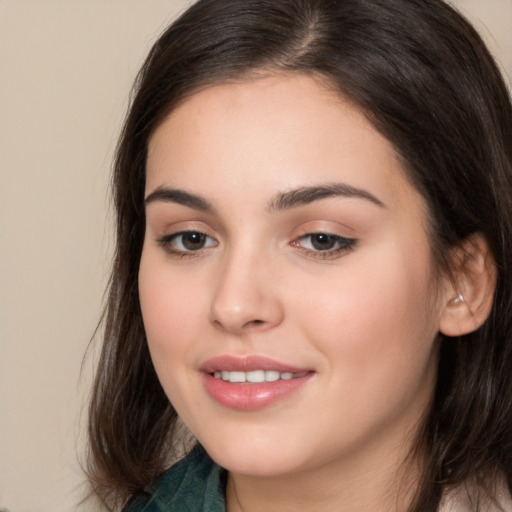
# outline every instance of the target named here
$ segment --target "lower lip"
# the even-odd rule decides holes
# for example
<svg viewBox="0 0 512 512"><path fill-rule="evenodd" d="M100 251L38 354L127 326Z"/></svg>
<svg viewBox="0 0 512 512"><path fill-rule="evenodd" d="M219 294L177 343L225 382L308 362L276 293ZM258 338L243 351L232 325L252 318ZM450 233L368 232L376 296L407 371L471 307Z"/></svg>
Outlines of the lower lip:
<svg viewBox="0 0 512 512"><path fill-rule="evenodd" d="M228 408L248 411L261 409L271 405L290 395L301 388L312 376L312 371L303 376L287 380L278 380L273 382L255 383L232 383L216 378L209 374L203 374L207 392L212 398L220 404Z"/></svg>

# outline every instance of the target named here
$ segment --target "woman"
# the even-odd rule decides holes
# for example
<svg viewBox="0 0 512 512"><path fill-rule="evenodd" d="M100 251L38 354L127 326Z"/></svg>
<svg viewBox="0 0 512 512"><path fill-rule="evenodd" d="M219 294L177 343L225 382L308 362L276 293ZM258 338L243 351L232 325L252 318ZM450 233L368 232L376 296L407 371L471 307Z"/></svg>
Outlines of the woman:
<svg viewBox="0 0 512 512"><path fill-rule="evenodd" d="M507 90L491 57L475 31L461 16L440 0L204 0L195 4L160 37L144 64L118 149L114 180L118 242L106 315L105 339L90 410L91 478L96 492L111 508L131 511L374 510L385 511L510 510L511 463L511 277L512 110ZM184 460L167 470L191 432L195 446Z"/></svg>

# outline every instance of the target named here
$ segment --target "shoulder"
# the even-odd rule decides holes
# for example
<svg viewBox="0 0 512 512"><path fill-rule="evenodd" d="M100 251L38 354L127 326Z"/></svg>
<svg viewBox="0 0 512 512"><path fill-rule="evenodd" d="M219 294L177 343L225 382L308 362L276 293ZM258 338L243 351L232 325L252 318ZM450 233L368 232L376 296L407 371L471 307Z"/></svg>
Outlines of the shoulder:
<svg viewBox="0 0 512 512"><path fill-rule="evenodd" d="M225 471L213 462L201 447L195 447L189 455L174 465L164 473L145 491L143 495L139 496L126 507L122 512L225 512L224 485Z"/></svg>

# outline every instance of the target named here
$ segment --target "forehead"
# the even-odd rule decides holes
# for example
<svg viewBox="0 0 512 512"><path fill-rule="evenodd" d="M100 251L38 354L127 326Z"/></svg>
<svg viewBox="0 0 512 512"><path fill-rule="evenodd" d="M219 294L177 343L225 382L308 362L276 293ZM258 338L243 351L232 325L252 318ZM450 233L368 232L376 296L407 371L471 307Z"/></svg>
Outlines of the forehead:
<svg viewBox="0 0 512 512"><path fill-rule="evenodd" d="M386 202L410 186L392 144L376 130L361 111L320 81L305 75L289 74L216 85L194 94L173 111L155 132L149 143L146 191L150 191L161 185L191 187L201 193L213 193L218 186L229 187L237 195L273 189L285 189L318 182L343 181L355 187L366 188Z"/></svg>

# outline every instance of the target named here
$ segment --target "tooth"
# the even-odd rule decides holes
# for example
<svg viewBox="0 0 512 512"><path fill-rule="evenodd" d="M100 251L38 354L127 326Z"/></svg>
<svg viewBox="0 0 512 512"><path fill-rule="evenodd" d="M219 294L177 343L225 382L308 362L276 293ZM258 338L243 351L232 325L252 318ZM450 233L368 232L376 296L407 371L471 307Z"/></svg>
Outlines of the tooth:
<svg viewBox="0 0 512 512"><path fill-rule="evenodd" d="M246 376L246 380L249 382L254 383L261 383L265 381L265 372L262 370L255 370L257 371L253 371L247 372Z"/></svg>
<svg viewBox="0 0 512 512"><path fill-rule="evenodd" d="M270 382L276 381L279 380L280 376L280 373L277 371L266 371L265 374L265 381Z"/></svg>
<svg viewBox="0 0 512 512"><path fill-rule="evenodd" d="M244 372L235 371L233 372L227 372L230 374L229 377L229 381L232 383L242 383L246 381L246 373Z"/></svg>
<svg viewBox="0 0 512 512"><path fill-rule="evenodd" d="M300 377L306 374L308 372L303 372L298 374L294 374L291 372L280 372L272 370L255 370L247 372L239 371L217 371L219 370L213 372L214 377L232 383L242 383L247 382L254 383L273 382L280 379L285 380L290 380L296 377Z"/></svg>

